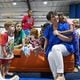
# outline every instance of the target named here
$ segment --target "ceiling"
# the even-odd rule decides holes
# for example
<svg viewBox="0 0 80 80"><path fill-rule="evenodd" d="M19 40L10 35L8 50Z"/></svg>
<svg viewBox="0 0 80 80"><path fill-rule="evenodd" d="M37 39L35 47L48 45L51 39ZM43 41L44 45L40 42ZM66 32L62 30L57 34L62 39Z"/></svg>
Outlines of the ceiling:
<svg viewBox="0 0 80 80"><path fill-rule="evenodd" d="M27 10L30 9L32 9L33 13L33 17L35 18L35 24L36 26L41 25L46 22L47 22L46 18L45 17L49 10L50 11L57 11L59 13L64 13L66 15L70 14L69 13L69 5L72 3L76 3L74 4L80 3L80 0L47 0L45 1L47 1L47 4L44 5L43 3L45 0L5 0L0 0L0 25L4 25L3 24L7 19L11 19L16 22L17 21L21 21L23 16L27 14ZM13 2L16 2L16 5L13 5Z"/></svg>

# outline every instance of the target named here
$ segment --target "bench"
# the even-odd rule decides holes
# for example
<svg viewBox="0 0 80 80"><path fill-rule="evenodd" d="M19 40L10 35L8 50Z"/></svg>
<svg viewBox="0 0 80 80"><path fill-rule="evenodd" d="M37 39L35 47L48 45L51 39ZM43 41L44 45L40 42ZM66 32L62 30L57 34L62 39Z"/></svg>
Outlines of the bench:
<svg viewBox="0 0 80 80"><path fill-rule="evenodd" d="M14 54L15 56L12 62L10 67L10 71L23 72L50 72L50 70L47 59L44 53L42 52L40 52L36 54L32 52L30 56L25 56L21 50L22 49L14 49ZM73 72L75 64L75 61L74 54L72 54L66 57L64 57L64 64L65 72Z"/></svg>

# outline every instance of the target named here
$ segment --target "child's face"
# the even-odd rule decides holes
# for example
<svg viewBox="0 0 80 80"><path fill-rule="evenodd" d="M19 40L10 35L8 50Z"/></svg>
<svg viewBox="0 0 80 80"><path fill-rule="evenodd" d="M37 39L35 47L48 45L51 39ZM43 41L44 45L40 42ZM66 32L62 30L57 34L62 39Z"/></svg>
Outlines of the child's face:
<svg viewBox="0 0 80 80"><path fill-rule="evenodd" d="M60 16L58 16L59 22L64 22L64 16L62 15Z"/></svg>
<svg viewBox="0 0 80 80"><path fill-rule="evenodd" d="M26 37L25 39L25 43L29 43L29 37Z"/></svg>
<svg viewBox="0 0 80 80"><path fill-rule="evenodd" d="M73 21L73 25L76 26L78 25L78 21Z"/></svg>
<svg viewBox="0 0 80 80"><path fill-rule="evenodd" d="M32 11L31 9L28 13L29 16L32 16Z"/></svg>
<svg viewBox="0 0 80 80"><path fill-rule="evenodd" d="M15 30L15 28L13 24L10 26L9 25L8 31L12 32L13 34Z"/></svg>
<svg viewBox="0 0 80 80"><path fill-rule="evenodd" d="M22 29L21 24L17 24L16 27L16 31L21 31Z"/></svg>
<svg viewBox="0 0 80 80"><path fill-rule="evenodd" d="M31 35L31 40L34 41L35 39L34 35Z"/></svg>

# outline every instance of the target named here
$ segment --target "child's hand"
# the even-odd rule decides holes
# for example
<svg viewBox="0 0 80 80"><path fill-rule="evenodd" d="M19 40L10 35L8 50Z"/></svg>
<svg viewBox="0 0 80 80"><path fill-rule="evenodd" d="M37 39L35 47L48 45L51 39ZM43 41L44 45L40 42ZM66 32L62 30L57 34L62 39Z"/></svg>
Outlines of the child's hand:
<svg viewBox="0 0 80 80"><path fill-rule="evenodd" d="M7 53L5 52L6 53L2 56L7 57Z"/></svg>
<svg viewBox="0 0 80 80"><path fill-rule="evenodd" d="M43 49L43 53L46 54L46 50Z"/></svg>
<svg viewBox="0 0 80 80"><path fill-rule="evenodd" d="M23 45L22 50L25 56L29 56L30 54L30 49L26 46L25 48Z"/></svg>

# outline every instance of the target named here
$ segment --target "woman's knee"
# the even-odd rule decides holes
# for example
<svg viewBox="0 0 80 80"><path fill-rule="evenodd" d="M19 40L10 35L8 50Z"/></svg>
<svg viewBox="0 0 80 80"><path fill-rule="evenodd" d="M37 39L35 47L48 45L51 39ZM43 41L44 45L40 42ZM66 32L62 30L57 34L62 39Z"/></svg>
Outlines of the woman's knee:
<svg viewBox="0 0 80 80"><path fill-rule="evenodd" d="M52 48L52 51L60 51L60 47L58 45L54 45Z"/></svg>

